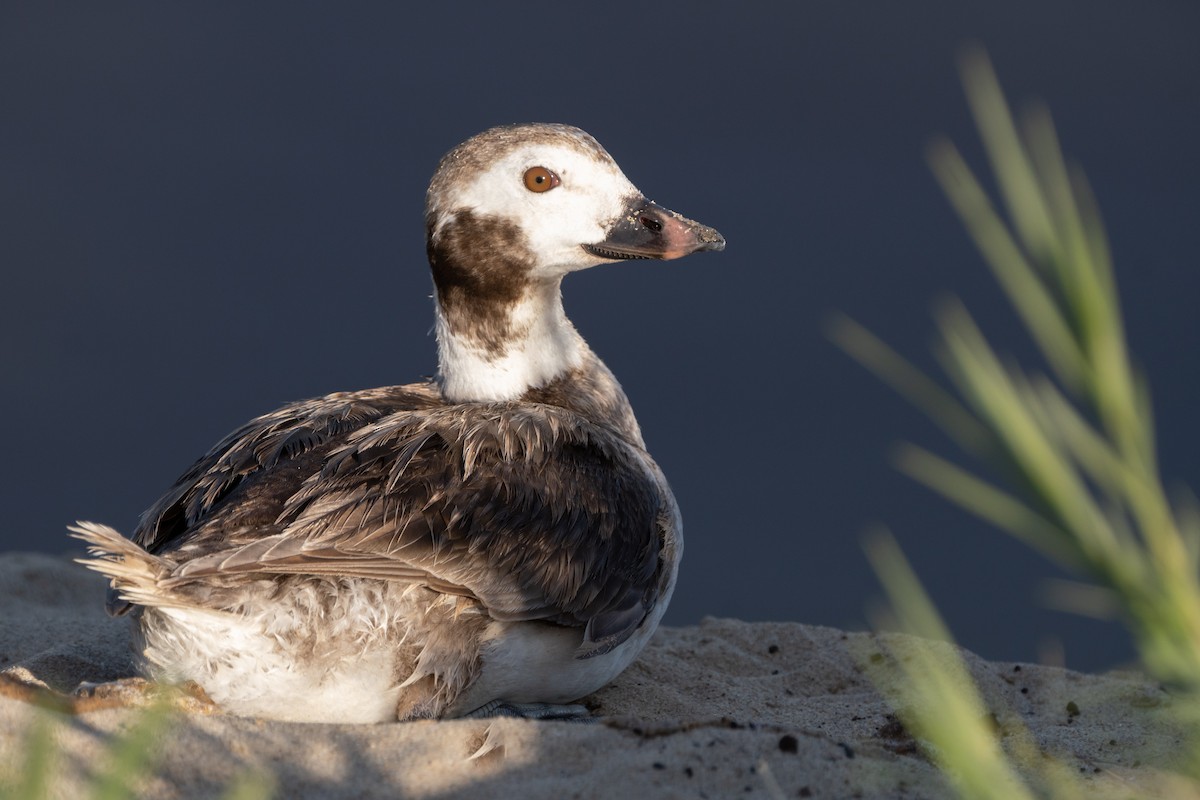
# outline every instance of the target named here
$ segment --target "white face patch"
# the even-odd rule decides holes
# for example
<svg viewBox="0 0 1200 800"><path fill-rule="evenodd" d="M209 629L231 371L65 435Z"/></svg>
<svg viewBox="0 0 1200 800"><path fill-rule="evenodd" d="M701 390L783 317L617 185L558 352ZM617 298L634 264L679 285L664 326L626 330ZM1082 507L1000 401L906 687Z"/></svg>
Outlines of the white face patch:
<svg viewBox="0 0 1200 800"><path fill-rule="evenodd" d="M431 198L432 206L439 213L438 226L446 221L445 213L469 209L478 214L512 221L522 230L535 261L533 277L551 277L609 262L584 250L581 245L603 241L611 225L641 194L611 159L601 159L594 150L560 144L532 143L510 151L468 182L448 186L441 196ZM543 167L555 173L562 182L559 186L544 192L534 192L525 187L524 173L532 167Z"/></svg>

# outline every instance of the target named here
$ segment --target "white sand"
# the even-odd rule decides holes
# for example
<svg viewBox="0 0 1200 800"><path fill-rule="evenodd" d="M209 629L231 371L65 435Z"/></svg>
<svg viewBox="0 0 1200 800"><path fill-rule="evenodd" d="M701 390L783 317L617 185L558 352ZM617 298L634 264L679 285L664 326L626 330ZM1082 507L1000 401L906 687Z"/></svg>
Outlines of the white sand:
<svg viewBox="0 0 1200 800"><path fill-rule="evenodd" d="M275 775L279 797L550 798L736 797L917 798L951 796L947 784L865 678L859 665L880 650L875 636L791 623L752 623L710 618L695 627L662 629L639 661L608 687L584 701L605 719L600 725L501 719L360 726L279 723L215 715L181 714L161 740L156 770L140 785L141 796L165 799L215 797L235 778L254 768ZM1002 731L1018 718L1033 731L1040 744L1088 781L1090 796L1145 797L1164 791L1149 764L1161 764L1171 742L1168 693L1135 675L1087 676L1057 668L990 662L966 655ZM126 620L111 620L103 613L103 580L63 558L13 553L0 558L0 671L12 682L69 690L82 680L101 681L129 675ZM80 798L80 783L106 765L112 737L129 727L137 712L122 709L53 716L59 749L54 796ZM0 776L22 762L27 729L37 710L26 702L0 697ZM903 649L904 637L889 637L889 643Z"/></svg>

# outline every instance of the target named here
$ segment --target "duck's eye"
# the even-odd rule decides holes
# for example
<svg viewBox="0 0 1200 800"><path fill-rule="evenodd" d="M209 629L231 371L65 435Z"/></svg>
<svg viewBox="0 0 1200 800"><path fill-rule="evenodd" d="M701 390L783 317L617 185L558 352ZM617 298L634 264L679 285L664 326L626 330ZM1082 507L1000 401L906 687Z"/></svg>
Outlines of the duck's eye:
<svg viewBox="0 0 1200 800"><path fill-rule="evenodd" d="M528 190L539 193L547 191L561 184L560 178L555 173L544 167L536 166L527 170L524 175L524 184Z"/></svg>

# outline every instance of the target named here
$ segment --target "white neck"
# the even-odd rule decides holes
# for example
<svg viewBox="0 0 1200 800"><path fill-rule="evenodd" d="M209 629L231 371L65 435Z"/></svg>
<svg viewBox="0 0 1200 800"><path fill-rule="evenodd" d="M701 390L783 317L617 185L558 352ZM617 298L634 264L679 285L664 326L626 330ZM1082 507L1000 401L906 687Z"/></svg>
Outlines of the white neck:
<svg viewBox="0 0 1200 800"><path fill-rule="evenodd" d="M439 380L444 398L451 403L504 401L517 399L530 389L542 387L554 379L582 365L589 348L564 314L558 281L531 287L522 299L508 310L512 334L500 353L486 347L453 328L442 308L440 301L436 302L436 330L439 360Z"/></svg>

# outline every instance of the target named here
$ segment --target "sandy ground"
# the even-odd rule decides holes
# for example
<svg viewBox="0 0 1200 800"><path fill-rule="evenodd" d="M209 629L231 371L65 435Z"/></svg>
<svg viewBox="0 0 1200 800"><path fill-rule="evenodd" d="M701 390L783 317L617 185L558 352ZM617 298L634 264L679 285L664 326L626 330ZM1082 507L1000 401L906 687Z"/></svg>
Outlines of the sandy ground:
<svg viewBox="0 0 1200 800"><path fill-rule="evenodd" d="M231 782L255 770L273 775L279 797L298 798L655 798L811 797L842 798L936 798L952 796L948 785L863 674L863 664L880 663L881 641L874 635L799 624L706 619L699 626L661 629L641 659L612 684L584 701L602 720L591 724L500 719L375 725L323 725L269 722L214 714L180 714L158 740L156 769L139 784L140 796L166 799L217 797ZM125 709L92 711L73 716L43 711L12 697L18 685L68 690L83 680L102 681L129 675L126 621L107 618L102 609L103 580L65 559L29 554L0 555L0 664L10 697L0 697L0 777L21 767L30 725L38 714L50 717L58 748L53 795L80 798L80 785L109 763L113 738L131 727L137 712ZM1167 691L1133 674L1089 676L1051 667L986 661L966 654L1003 737L1023 723L1040 743L1086 782L1088 796L1142 798L1166 792L1151 764L1162 764L1175 740ZM901 655L909 639L888 635L886 644Z"/></svg>

